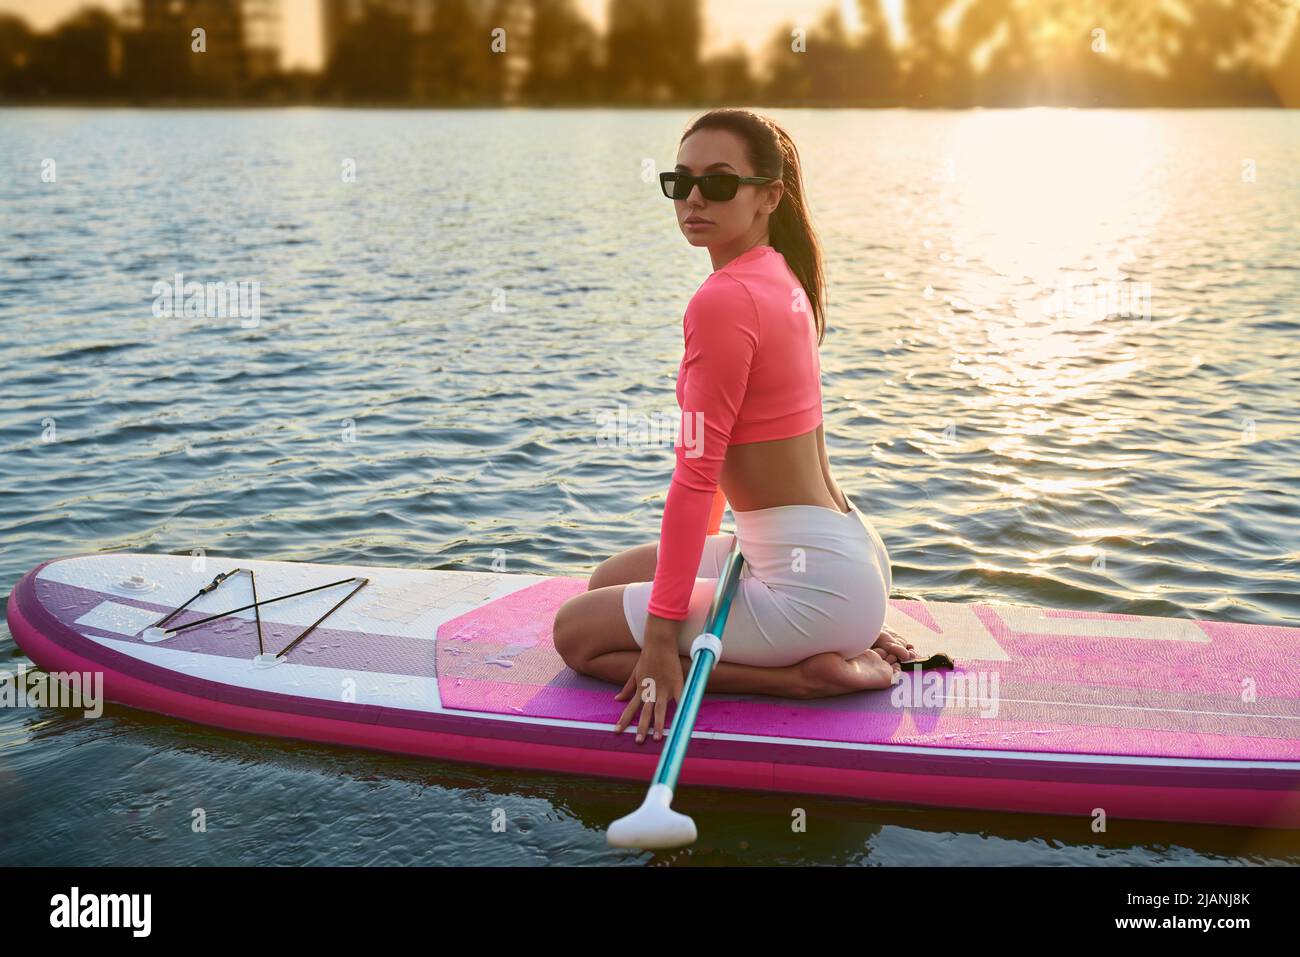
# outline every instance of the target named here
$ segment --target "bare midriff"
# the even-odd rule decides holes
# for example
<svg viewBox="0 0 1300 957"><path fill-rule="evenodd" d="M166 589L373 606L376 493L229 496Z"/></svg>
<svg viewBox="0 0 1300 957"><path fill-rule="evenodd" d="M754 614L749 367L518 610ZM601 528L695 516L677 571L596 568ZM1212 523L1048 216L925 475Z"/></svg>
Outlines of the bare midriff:
<svg viewBox="0 0 1300 957"><path fill-rule="evenodd" d="M814 430L791 438L734 445L728 447L720 482L732 511L746 511L797 504L820 506L847 513L849 506L832 475L825 444L823 425Z"/></svg>
<svg viewBox="0 0 1300 957"><path fill-rule="evenodd" d="M780 251L761 243L738 255L708 277L692 297L683 316L683 354L675 389L682 418L673 474L665 500L656 567L647 613L658 618L681 621L688 616L706 536L718 530L723 505L729 501L734 515L780 506L805 505L848 513L848 504L830 472L824 441L818 334L802 283Z"/></svg>

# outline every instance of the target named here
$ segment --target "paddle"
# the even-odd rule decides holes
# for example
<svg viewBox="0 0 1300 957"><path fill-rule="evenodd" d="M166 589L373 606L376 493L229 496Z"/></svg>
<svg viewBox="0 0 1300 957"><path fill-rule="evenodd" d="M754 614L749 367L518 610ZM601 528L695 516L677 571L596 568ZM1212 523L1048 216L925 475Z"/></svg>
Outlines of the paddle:
<svg viewBox="0 0 1300 957"><path fill-rule="evenodd" d="M689 816L673 811L670 806L708 678L716 661L720 658L722 635L743 565L738 539L724 563L703 632L696 637L691 647L691 667L655 773L643 804L635 811L611 823L606 833L610 846L649 849L680 847L693 842L697 836L695 824Z"/></svg>

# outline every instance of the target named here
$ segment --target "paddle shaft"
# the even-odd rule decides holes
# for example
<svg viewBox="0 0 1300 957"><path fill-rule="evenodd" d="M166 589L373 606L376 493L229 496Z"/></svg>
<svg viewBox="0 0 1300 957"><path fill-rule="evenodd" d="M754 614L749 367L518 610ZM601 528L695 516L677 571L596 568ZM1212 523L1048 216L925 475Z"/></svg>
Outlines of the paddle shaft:
<svg viewBox="0 0 1300 957"><path fill-rule="evenodd" d="M715 663L713 651L701 646L693 656L687 679L663 750L652 783L665 785L674 790L685 756L708 679ZM704 631L721 639L738 583L743 564L738 539L724 564L705 625Z"/></svg>

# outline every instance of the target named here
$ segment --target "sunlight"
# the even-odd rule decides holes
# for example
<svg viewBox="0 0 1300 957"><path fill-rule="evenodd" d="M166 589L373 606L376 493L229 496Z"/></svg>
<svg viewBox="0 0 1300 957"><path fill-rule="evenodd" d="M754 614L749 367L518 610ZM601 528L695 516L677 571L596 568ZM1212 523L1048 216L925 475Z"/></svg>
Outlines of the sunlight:
<svg viewBox="0 0 1300 957"><path fill-rule="evenodd" d="M901 46L905 41L907 32L903 12L905 0L882 0L881 5L884 15L889 26L895 46Z"/></svg>

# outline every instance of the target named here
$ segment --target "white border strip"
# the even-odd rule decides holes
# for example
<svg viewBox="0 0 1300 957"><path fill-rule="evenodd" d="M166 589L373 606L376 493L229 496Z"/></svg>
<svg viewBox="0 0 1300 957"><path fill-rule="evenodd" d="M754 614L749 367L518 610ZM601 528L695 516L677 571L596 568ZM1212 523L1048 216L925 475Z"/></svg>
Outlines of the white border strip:
<svg viewBox="0 0 1300 957"><path fill-rule="evenodd" d="M817 748L829 751L859 751L974 760L1069 763L1142 767L1171 767L1195 769L1279 770L1300 774L1300 762L1105 755L934 747L804 739L739 733L694 731L692 739ZM339 681L355 673L344 670L296 664L287 662L265 670L254 669L249 659L205 655L87 635L82 636L99 644L129 653L142 650L145 654L131 656L167 668L165 661L179 655L217 660L218 670L233 676L260 678L259 687L247 684L236 685L194 669L170 667L177 674L204 678L235 687L338 702ZM395 686L387 690L359 687L357 704L384 705L423 714L433 714L555 728L612 731L615 722L594 722L485 712L445 707L440 703L437 680L359 671L356 678L394 678ZM411 697L428 701L428 707L410 708ZM628 727L623 734L635 734L636 728Z"/></svg>
<svg viewBox="0 0 1300 957"><path fill-rule="evenodd" d="M1300 773L1300 762L1282 762L1218 759L1137 757L1047 752L1024 752L982 749L965 749L785 738L761 735L694 731L691 739L735 741L852 751L870 751L961 758L1131 765L1138 767L1178 767L1279 770ZM471 715L477 718L510 722L590 729L612 729L614 724L538 718L441 708L442 713ZM635 728L629 726L623 734L635 733Z"/></svg>

